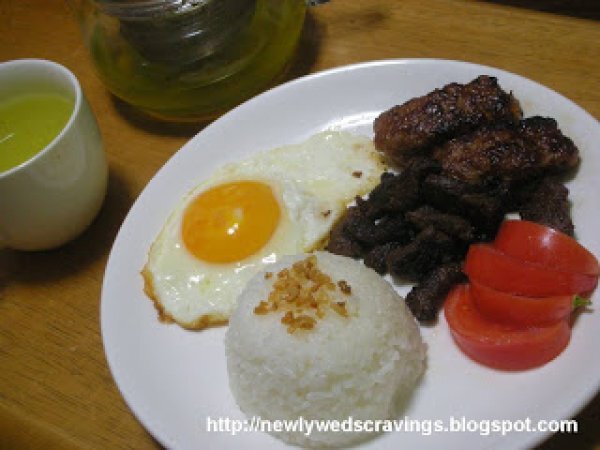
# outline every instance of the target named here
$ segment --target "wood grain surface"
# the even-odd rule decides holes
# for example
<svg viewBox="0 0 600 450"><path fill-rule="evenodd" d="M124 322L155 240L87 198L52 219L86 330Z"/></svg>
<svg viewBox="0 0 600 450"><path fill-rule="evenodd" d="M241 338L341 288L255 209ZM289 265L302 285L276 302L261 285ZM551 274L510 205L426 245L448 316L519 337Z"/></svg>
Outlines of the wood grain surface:
<svg viewBox="0 0 600 450"><path fill-rule="evenodd" d="M0 61L28 57L52 59L70 68L78 77L98 119L110 165L110 180L107 198L99 217L81 237L57 251L30 253L0 250L0 448L154 448L159 446L141 426L124 403L110 375L103 352L99 326L99 298L104 269L114 237L131 204L154 174L180 147L205 125L167 125L143 117L113 98L97 79L81 38L78 24L65 2L58 0L0 0ZM370 0L366 1L334 0L309 12L299 49L288 78L337 66L374 59L415 57L457 59L495 66L531 78L574 100L598 119L600 115L600 25L592 20L489 2L437 0ZM600 443L600 397L596 397L579 416L580 434L555 436L543 444L544 448L597 448Z"/></svg>

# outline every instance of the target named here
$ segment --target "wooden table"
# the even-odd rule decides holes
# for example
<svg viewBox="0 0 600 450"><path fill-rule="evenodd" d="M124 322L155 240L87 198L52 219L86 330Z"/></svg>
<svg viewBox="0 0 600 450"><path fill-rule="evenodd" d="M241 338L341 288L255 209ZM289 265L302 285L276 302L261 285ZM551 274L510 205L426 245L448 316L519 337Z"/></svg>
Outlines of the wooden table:
<svg viewBox="0 0 600 450"><path fill-rule="evenodd" d="M159 447L126 407L110 375L103 352L99 326L99 298L104 269L114 237L130 206L157 170L203 126L174 126L143 119L113 100L94 73L75 20L65 2L57 0L0 0L0 61L26 57L48 58L69 67L78 77L98 119L110 163L110 182L105 204L97 220L80 238L60 250L38 253L0 252L0 448L44 447L49 448L148 448ZM292 67L291 77L360 61L389 58L416 57L458 59L495 66L529 77L560 92L600 119L600 25L590 20L483 2L439 0L371 0L365 1L337 0L310 11L296 64ZM549 447L589 447L600 444L600 396L579 415L580 434L555 436L543 445Z"/></svg>

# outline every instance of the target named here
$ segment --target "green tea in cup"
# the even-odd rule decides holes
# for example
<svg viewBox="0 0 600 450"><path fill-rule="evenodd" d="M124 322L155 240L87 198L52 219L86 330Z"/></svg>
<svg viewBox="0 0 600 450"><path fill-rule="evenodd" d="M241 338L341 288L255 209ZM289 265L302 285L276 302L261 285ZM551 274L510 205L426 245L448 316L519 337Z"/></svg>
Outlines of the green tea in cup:
<svg viewBox="0 0 600 450"><path fill-rule="evenodd" d="M66 125L74 109L74 101L56 93L26 93L0 99L0 172L6 171L21 164L34 156L48 145L57 136Z"/></svg>
<svg viewBox="0 0 600 450"><path fill-rule="evenodd" d="M76 77L69 69L52 61L37 59L20 59L0 63L0 246L18 250L48 250L69 242L82 233L90 224L100 209L106 193L108 168L101 137L95 118Z"/></svg>

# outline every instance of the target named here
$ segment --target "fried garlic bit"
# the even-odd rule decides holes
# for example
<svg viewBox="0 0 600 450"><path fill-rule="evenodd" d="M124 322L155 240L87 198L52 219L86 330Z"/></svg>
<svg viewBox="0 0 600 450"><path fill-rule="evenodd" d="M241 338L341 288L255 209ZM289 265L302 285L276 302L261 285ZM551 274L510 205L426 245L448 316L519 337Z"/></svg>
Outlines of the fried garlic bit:
<svg viewBox="0 0 600 450"><path fill-rule="evenodd" d="M272 312L284 312L280 322L287 327L287 331L291 334L298 330L310 330L314 328L318 320L323 318L328 309L343 317L348 317L345 300L341 302L333 300L330 294L338 288L345 295L351 295L351 286L344 280L339 280L336 285L328 275L319 270L316 257L312 255L305 259L294 263L290 269L284 269L277 273L275 282L267 300L261 301L254 309L254 313L258 315L265 315ZM265 274L265 279L273 278L270 272L268 278Z"/></svg>

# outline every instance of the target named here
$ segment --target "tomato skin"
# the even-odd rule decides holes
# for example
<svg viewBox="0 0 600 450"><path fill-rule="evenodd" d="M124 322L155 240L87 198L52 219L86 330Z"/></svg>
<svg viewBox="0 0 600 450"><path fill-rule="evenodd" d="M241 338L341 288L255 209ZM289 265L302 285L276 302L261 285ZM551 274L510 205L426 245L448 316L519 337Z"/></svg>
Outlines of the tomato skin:
<svg viewBox="0 0 600 450"><path fill-rule="evenodd" d="M506 220L501 225L494 242L494 247L506 254L515 258L556 270L574 272L597 276L600 274L600 266L595 256L570 236L548 227L532 222L521 220Z"/></svg>
<svg viewBox="0 0 600 450"><path fill-rule="evenodd" d="M571 331L568 322L564 320L547 327L541 327L521 328L489 321L482 317L477 311L472 298L469 285L458 285L450 293L445 302L444 313L453 338L461 350L473 360L493 368L510 371L525 370L540 366L550 361L560 354L569 343Z"/></svg>
<svg viewBox="0 0 600 450"><path fill-rule="evenodd" d="M470 290L477 311L488 320L522 327L537 326L546 326L568 319L573 309L574 295L568 295L545 297L525 297L499 291L483 285L472 280Z"/></svg>
<svg viewBox="0 0 600 450"><path fill-rule="evenodd" d="M591 291L597 286L597 276L549 269L517 259L507 255L489 244L475 244L470 246L465 262L464 270L470 279L500 291L526 296L535 297L553 296L586 293Z"/></svg>

